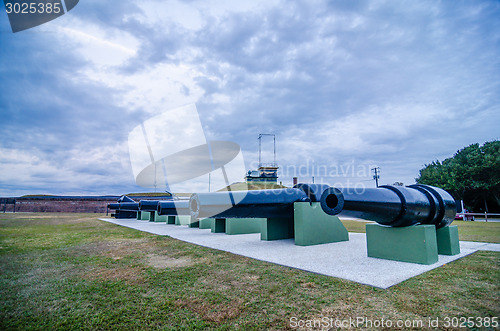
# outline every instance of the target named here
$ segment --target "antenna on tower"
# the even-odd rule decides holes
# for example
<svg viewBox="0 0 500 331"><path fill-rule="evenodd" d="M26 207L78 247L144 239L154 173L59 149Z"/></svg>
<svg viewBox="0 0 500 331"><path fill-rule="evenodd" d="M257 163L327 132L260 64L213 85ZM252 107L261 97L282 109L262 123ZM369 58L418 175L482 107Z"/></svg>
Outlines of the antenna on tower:
<svg viewBox="0 0 500 331"><path fill-rule="evenodd" d="M263 164L262 165L261 152L261 146L262 142L261 141L263 136L272 136L273 138L273 163L271 166L275 167L276 165L276 139L275 134L259 134L258 141L259 139L259 166L260 168Z"/></svg>

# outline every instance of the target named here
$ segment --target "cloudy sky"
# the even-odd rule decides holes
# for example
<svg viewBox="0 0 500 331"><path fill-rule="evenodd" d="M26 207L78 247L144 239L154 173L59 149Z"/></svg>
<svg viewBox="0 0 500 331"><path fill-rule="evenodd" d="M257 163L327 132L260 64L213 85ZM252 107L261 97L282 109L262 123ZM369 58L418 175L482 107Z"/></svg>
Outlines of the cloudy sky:
<svg viewBox="0 0 500 331"><path fill-rule="evenodd" d="M400 182L411 184L424 164L452 156L459 148L500 138L500 1L484 1L255 1L204 0L176 1L82 0L72 11L50 22L28 30L12 33L3 4L0 17L0 196L31 194L115 194L150 191L135 184L128 148L128 134L144 121L180 106L195 104L206 139L233 141L241 146L246 170L256 167L259 133L276 133L280 180L289 186L294 175L304 182L314 181L335 184L374 186L370 169L379 166L381 184ZM176 189L187 191L207 191L208 175ZM264 161L270 161L271 140L264 139Z"/></svg>

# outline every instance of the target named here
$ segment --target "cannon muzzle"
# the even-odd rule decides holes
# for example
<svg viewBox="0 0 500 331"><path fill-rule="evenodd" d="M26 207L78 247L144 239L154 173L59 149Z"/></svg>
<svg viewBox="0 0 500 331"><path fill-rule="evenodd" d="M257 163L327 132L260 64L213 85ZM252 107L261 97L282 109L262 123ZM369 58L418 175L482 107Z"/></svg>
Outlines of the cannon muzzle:
<svg viewBox="0 0 500 331"><path fill-rule="evenodd" d="M342 211L344 204L344 198L342 192L336 188L330 186L325 184L298 184L293 187L304 192L307 196L311 202L320 202L321 207L326 214L331 215L336 215Z"/></svg>

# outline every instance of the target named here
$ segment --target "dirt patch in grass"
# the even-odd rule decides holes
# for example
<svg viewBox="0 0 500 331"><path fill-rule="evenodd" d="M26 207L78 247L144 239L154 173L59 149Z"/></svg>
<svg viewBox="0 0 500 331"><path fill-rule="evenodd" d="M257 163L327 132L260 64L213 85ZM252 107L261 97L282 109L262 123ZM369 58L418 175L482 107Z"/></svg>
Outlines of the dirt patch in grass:
<svg viewBox="0 0 500 331"><path fill-rule="evenodd" d="M243 300L239 299L233 300L229 302L215 304L207 301L204 301L198 298L194 298L190 298L182 299L175 301L176 306L186 308L199 314L202 319L213 322L220 323L225 320L237 318L241 313L242 306Z"/></svg>
<svg viewBox="0 0 500 331"><path fill-rule="evenodd" d="M87 280L122 281L130 285L135 285L139 284L144 283L145 276L144 269L140 267L117 267L115 268L94 268L82 272L80 277Z"/></svg>
<svg viewBox="0 0 500 331"><path fill-rule="evenodd" d="M77 246L72 249L72 254L79 255L98 255L113 258L111 259L118 260L126 256L140 252L147 252L151 250L151 242L149 238L131 239L120 238L122 239L107 240L89 243L83 245Z"/></svg>
<svg viewBox="0 0 500 331"><path fill-rule="evenodd" d="M158 269L173 268L187 267L192 265L195 263L190 257L185 257L175 258L163 255L151 254L146 257L146 264L150 266Z"/></svg>

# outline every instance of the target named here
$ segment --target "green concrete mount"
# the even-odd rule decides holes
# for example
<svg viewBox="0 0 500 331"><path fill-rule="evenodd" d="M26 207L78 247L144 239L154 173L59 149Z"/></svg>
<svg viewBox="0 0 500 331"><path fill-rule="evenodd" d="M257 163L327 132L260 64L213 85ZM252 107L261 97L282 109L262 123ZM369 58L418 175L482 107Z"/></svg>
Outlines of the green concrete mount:
<svg viewBox="0 0 500 331"><path fill-rule="evenodd" d="M226 221L224 218L216 218L212 220L211 227L211 232L214 233L225 233Z"/></svg>
<svg viewBox="0 0 500 331"><path fill-rule="evenodd" d="M283 218L267 219L262 222L261 240L275 240L293 238L295 239L295 244L301 246L305 246L345 241L349 240L348 232L338 217L325 214L322 209L319 202L296 202L294 205L294 213L293 218Z"/></svg>
<svg viewBox="0 0 500 331"><path fill-rule="evenodd" d="M159 215L157 211L153 212L150 213L153 215L154 215L154 220L152 221L157 222L166 222L167 220L167 216L165 215Z"/></svg>
<svg viewBox="0 0 500 331"><path fill-rule="evenodd" d="M166 223L169 224L175 224L176 220L176 216L170 215L169 216L168 214Z"/></svg>
<svg viewBox="0 0 500 331"><path fill-rule="evenodd" d="M344 241L348 241L349 239L348 231L337 216L328 215L323 211L319 202L314 202L310 203L306 202L296 202L294 205L294 229L295 245L306 246Z"/></svg>
<svg viewBox="0 0 500 331"><path fill-rule="evenodd" d="M141 220L141 211L137 211L137 215L136 219L139 220Z"/></svg>
<svg viewBox="0 0 500 331"><path fill-rule="evenodd" d="M193 228L199 228L199 224L200 224L198 219L191 216L190 217L188 227Z"/></svg>
<svg viewBox="0 0 500 331"><path fill-rule="evenodd" d="M141 211L141 218L139 219L144 220L148 220L149 222L150 218L150 212L145 211Z"/></svg>
<svg viewBox="0 0 500 331"><path fill-rule="evenodd" d="M191 216L189 215L178 215L176 216L175 217L175 225L189 225L191 222Z"/></svg>
<svg viewBox="0 0 500 331"><path fill-rule="evenodd" d="M458 232L458 226L447 226L436 230L437 240L438 254L447 255L455 255L460 254L460 250Z"/></svg>
<svg viewBox="0 0 500 331"><path fill-rule="evenodd" d="M225 226L225 233L229 235L247 234L256 233L261 233L262 223L267 220L264 218L227 218Z"/></svg>
<svg viewBox="0 0 500 331"><path fill-rule="evenodd" d="M199 226L200 229L211 229L212 227L212 219L208 218L204 218L199 220L200 223Z"/></svg>
<svg viewBox="0 0 500 331"><path fill-rule="evenodd" d="M388 227L377 224L366 224L366 235L368 256L377 258L429 265L438 262L438 251L437 244L436 229L434 225L421 225L406 227Z"/></svg>
<svg viewBox="0 0 500 331"><path fill-rule="evenodd" d="M263 221L262 224L261 236L261 240L267 240L265 241L293 238L294 234L293 222L293 218L270 218Z"/></svg>

